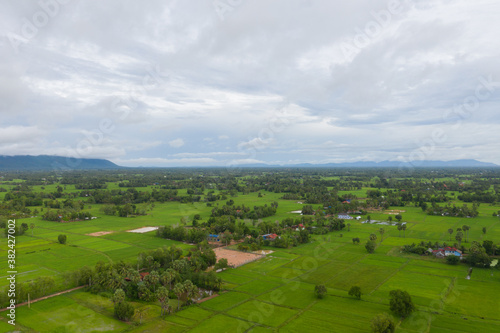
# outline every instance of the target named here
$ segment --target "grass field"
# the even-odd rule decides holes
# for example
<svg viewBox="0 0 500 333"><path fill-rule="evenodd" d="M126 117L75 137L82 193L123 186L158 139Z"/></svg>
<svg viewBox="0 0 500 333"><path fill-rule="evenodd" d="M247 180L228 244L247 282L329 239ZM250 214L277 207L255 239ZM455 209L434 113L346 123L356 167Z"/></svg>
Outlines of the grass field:
<svg viewBox="0 0 500 333"><path fill-rule="evenodd" d="M491 216L491 212L500 208L483 204L480 208L480 216L472 219L425 215L419 207L390 207L404 210L403 221L407 222L408 229L402 236L395 226L386 226L382 241L379 233L380 225L366 224L352 220L350 229L321 236L314 236L311 243L288 249L272 248L275 252L262 259L237 268L219 273L227 290L215 298L163 318L159 317L160 309L158 304L133 303L135 308L147 307L146 314L140 326L138 318L129 323L120 322L113 318L111 301L107 298L79 291L35 303L30 309L24 307L18 308L16 329L25 332L271 332L368 332L372 318L380 313L389 311L389 291L398 288L409 291L418 310L408 318L398 323L397 332L500 332L500 271L496 269L475 269L471 280L466 280L468 267L464 265L451 266L438 259L400 253L399 249L402 245L427 241L448 241L447 229L471 225L470 240L491 239L498 243L500 239L500 219ZM133 262L140 252L166 245L175 244L187 249L189 245L154 237L155 233L138 234L125 232L135 228L179 223L181 217L200 214L205 221L209 216L211 208L203 204L160 203L147 216L124 218L103 215L98 204L90 208L99 219L67 223L48 222L36 217L26 221L37 225L31 237L31 230L18 238L16 249L18 264L18 281L28 281L38 276L49 275L60 277L63 272L70 271L85 265L93 266L99 260L123 260ZM278 200L279 206L277 215L264 219L271 221L300 216L289 212L301 209L302 205L294 201L281 200L281 194L262 191L263 198L254 193L233 197L234 202L252 207ZM373 254L367 254L363 243L372 232L378 235L377 248ZM315 284L326 284L329 294L323 299L317 299L313 292ZM347 291L354 285L360 286L363 294L361 300L348 297ZM11 330L3 312L0 317L0 333ZM370 213L372 220L387 220L389 215L382 212ZM68 236L68 245L60 245L55 241L61 232ZM347 192L364 198L367 189ZM113 232L99 237L87 235L99 231ZM0 239L1 254L5 254L6 240ZM6 267L6 255L1 255L0 265ZM362 244L353 244L352 237L360 237ZM8 282L2 277L0 287L4 287ZM481 230L484 226L488 229L485 235Z"/></svg>

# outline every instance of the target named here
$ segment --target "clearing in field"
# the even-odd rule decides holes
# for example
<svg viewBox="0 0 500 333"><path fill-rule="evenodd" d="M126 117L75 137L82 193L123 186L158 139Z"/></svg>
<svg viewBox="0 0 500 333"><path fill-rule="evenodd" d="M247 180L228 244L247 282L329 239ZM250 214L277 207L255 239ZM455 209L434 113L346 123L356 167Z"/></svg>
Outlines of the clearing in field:
<svg viewBox="0 0 500 333"><path fill-rule="evenodd" d="M264 257L266 255L258 254L241 252L224 248L215 248L214 251L218 261L221 257L227 259L228 265L233 267L237 267Z"/></svg>
<svg viewBox="0 0 500 333"><path fill-rule="evenodd" d="M144 227L140 228L131 230L127 230L127 232L136 233L144 233L156 230L160 227Z"/></svg>
<svg viewBox="0 0 500 333"><path fill-rule="evenodd" d="M86 234L88 236L92 236L97 237L113 233L115 231L99 231L101 232L97 232Z"/></svg>

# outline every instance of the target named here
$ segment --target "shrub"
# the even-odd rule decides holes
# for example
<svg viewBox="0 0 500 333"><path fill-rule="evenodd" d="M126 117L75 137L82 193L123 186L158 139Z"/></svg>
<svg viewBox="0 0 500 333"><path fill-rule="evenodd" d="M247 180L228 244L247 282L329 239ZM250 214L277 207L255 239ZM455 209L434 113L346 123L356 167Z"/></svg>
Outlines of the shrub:
<svg viewBox="0 0 500 333"><path fill-rule="evenodd" d="M118 319L123 320L128 320L132 318L134 314L135 310L134 307L127 302L126 301L122 301L115 304L114 310L114 314Z"/></svg>
<svg viewBox="0 0 500 333"><path fill-rule="evenodd" d="M460 258L457 256L454 255L450 255L446 257L446 262L451 265L456 265L460 262Z"/></svg>
<svg viewBox="0 0 500 333"><path fill-rule="evenodd" d="M361 294L362 296L361 289L359 286L352 286L349 291L348 294L349 296L353 296L357 298L357 299L361 299Z"/></svg>
<svg viewBox="0 0 500 333"><path fill-rule="evenodd" d="M67 236L63 234L60 234L58 237L58 242L61 244L66 244Z"/></svg>
<svg viewBox="0 0 500 333"><path fill-rule="evenodd" d="M325 296L327 292L327 287L326 289L325 285L316 285L315 288L315 293L317 297L317 298L321 299Z"/></svg>

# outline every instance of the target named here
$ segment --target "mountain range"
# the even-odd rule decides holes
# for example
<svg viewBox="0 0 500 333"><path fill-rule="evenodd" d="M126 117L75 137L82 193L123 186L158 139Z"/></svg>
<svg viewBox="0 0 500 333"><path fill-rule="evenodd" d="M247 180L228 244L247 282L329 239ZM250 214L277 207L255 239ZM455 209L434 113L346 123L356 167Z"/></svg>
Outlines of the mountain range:
<svg viewBox="0 0 500 333"><path fill-rule="evenodd" d="M384 168L407 168L411 167L420 168L438 167L436 168L449 167L499 167L499 165L493 163L483 162L472 159L460 159L462 160L442 161L417 161L410 163L411 162L391 161L382 161L380 162L368 161L348 162L340 163L312 164L308 163L280 165L272 165L263 163L253 164L248 164L240 165L240 167L286 167L309 168L375 168L379 167Z"/></svg>
<svg viewBox="0 0 500 333"><path fill-rule="evenodd" d="M0 156L0 170L9 171L50 170L83 170L114 169L125 168L105 159L89 159L83 158L79 159L56 156L41 155L37 156L23 155L15 156ZM444 161L421 161L412 163L396 161L383 161L379 162L365 161L338 163L314 164L307 163L279 165L267 164L263 163L238 165L238 167L257 168L257 167L270 168L282 167L295 168L409 168L411 167L422 168L465 167L480 167L487 168L500 166L492 163L484 162L471 159L460 159L462 160Z"/></svg>
<svg viewBox="0 0 500 333"><path fill-rule="evenodd" d="M121 167L105 159L86 159L82 158L78 159L59 156L55 156L41 155L37 156L23 155L18 155L16 156L0 156L0 170L16 171L41 170L76 170L117 169Z"/></svg>

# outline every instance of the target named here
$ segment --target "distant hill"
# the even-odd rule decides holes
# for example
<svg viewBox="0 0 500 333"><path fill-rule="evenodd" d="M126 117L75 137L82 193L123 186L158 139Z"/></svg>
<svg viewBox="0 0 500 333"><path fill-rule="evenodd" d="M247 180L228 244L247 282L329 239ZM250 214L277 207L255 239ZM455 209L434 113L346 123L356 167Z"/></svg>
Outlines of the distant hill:
<svg viewBox="0 0 500 333"><path fill-rule="evenodd" d="M0 156L0 170L8 171L43 170L71 170L104 169L117 169L122 167L104 159L79 159L56 156L41 155L37 156L23 155L17 156Z"/></svg>
<svg viewBox="0 0 500 333"><path fill-rule="evenodd" d="M482 162L471 159L461 159L463 160L443 161L417 161L413 163L394 161L386 161L376 162L370 161L342 163L312 164L309 163L282 165L270 165L261 163L257 164L252 164L240 165L240 167L286 167L309 168L375 168L379 167L386 168L414 167L421 168L428 168L432 167L436 168L449 167L498 167L500 166L492 163Z"/></svg>

